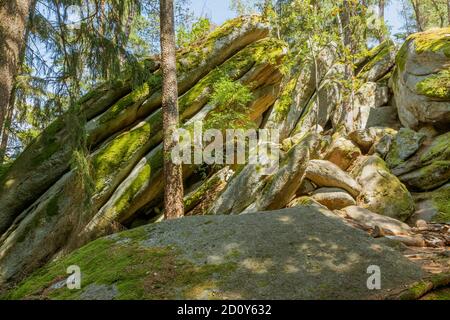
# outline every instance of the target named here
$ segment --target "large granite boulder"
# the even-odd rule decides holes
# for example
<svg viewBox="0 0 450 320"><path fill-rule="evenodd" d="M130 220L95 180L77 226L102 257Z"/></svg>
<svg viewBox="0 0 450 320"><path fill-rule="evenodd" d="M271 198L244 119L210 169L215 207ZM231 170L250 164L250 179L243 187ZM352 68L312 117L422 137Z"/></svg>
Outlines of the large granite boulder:
<svg viewBox="0 0 450 320"><path fill-rule="evenodd" d="M398 289L403 289L426 276L420 267L403 257L399 251L377 242L367 234L348 225L330 211L312 206L305 206L284 210L235 216L227 215L192 217L150 225L97 240L40 270L8 294L5 298L74 299L282 299L366 299L387 297ZM80 266L82 277L80 290L68 290L65 285L66 270L69 265ZM381 290L369 290L367 284L371 274L368 270L375 265L381 269Z"/></svg>
<svg viewBox="0 0 450 320"><path fill-rule="evenodd" d="M428 31L411 35L400 50L397 56L397 66L393 76L393 87L395 98L400 120L405 127L416 129L424 124L447 125L450 123L450 28L444 28L442 29L435 29Z"/></svg>

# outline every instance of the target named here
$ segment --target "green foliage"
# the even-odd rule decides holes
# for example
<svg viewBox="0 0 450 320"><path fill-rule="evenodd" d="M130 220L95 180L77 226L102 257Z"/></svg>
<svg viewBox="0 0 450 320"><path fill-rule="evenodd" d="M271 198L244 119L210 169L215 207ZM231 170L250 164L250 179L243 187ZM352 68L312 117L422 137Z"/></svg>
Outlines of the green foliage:
<svg viewBox="0 0 450 320"><path fill-rule="evenodd" d="M201 18L194 23L190 29L188 29L184 26L182 26L178 29L177 36L177 46L181 48L185 47L197 41L202 39L210 32L211 28L211 21L207 18Z"/></svg>
<svg viewBox="0 0 450 320"><path fill-rule="evenodd" d="M15 110L11 125L7 157L15 157L56 118L62 115L87 91L101 82L112 83L121 78L125 70L134 87L141 85L148 77L146 64L141 62L143 57L159 52L159 1L153 0L146 1L136 0L51 0L37 2L31 13L25 54L22 68L16 82L15 98ZM188 8L189 0L180 0L175 3L175 15L176 25L189 26L192 20L192 13ZM74 14L68 10L74 6L78 7L81 11Z"/></svg>
<svg viewBox="0 0 450 320"><path fill-rule="evenodd" d="M227 104L239 107L244 107L253 98L252 94L248 88L239 82L233 82L229 77L224 77L213 86L214 92L211 96L211 103L216 104L220 106Z"/></svg>
<svg viewBox="0 0 450 320"><path fill-rule="evenodd" d="M228 77L224 77L213 85L213 93L209 102L217 107L208 118L206 127L219 129L220 128L237 128L248 127L250 123L250 119L248 117L249 110L247 108L248 103L253 99L253 95L248 87L237 81L233 81Z"/></svg>

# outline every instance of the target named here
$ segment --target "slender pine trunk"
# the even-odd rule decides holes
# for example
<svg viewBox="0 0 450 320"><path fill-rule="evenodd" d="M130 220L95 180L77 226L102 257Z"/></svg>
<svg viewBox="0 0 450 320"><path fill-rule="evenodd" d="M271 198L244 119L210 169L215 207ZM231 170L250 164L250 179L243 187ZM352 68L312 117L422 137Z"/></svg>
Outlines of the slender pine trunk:
<svg viewBox="0 0 450 320"><path fill-rule="evenodd" d="M166 219L175 219L184 216L182 166L174 163L171 158L171 152L175 145L173 138L173 134L177 128L179 120L178 105L178 94L176 72L176 58L174 20L174 9L173 0L160 0L161 49L163 81L162 98L163 121L164 141L164 176L165 182L164 209Z"/></svg>
<svg viewBox="0 0 450 320"><path fill-rule="evenodd" d="M351 132L354 127L353 115L354 105L354 75L353 62L355 51L355 47L352 40L352 30L351 23L352 9L348 0L344 0L341 9L341 13L337 16L341 41L342 43L342 47L346 49L344 54L345 68L345 78L349 81L350 89L349 98L343 101L344 111L341 121L343 122L347 132Z"/></svg>
<svg viewBox="0 0 450 320"><path fill-rule="evenodd" d="M379 19L381 23L382 29L381 27L379 39L381 43L382 42L386 40L386 35L384 31L385 21L385 10L386 4L385 0L379 0Z"/></svg>
<svg viewBox="0 0 450 320"><path fill-rule="evenodd" d="M447 0L447 6L448 22L448 26L450 26L450 0Z"/></svg>
<svg viewBox="0 0 450 320"><path fill-rule="evenodd" d="M420 5L420 1L415 0L411 0L411 1L415 15L418 32L419 31L421 32L425 30L424 29L422 13Z"/></svg>
<svg viewBox="0 0 450 320"><path fill-rule="evenodd" d="M386 6L385 0L379 0L379 17L384 23L385 15L385 4Z"/></svg>

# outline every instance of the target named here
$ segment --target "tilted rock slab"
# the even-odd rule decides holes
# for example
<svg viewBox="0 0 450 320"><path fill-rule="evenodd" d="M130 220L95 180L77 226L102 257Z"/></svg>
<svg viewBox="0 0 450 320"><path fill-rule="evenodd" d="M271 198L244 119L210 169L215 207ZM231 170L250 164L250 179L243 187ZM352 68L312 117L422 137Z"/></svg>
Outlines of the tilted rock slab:
<svg viewBox="0 0 450 320"><path fill-rule="evenodd" d="M85 126L87 132L89 145L96 145L104 139L126 127L132 125L136 120L147 116L161 106L161 89L162 83L161 72L158 68L158 64L149 65L150 78L140 87L132 91L129 81L118 82L110 86L103 85L91 92L77 103L85 114L76 114L71 118L66 119L62 117L58 119L43 132L19 157L0 181L0 234L6 230L17 216L35 201L59 179L66 173L69 168L75 146L67 129L67 120L73 127L75 120L79 122L88 121ZM178 53L178 83L180 96L185 93L212 70L251 43L264 38L269 34L269 26L261 22L261 18L257 16L249 16L232 20L217 29L206 38L204 42L191 49Z"/></svg>
<svg viewBox="0 0 450 320"><path fill-rule="evenodd" d="M118 135L114 135L91 154L90 159L93 166L94 193L89 195L84 193L76 170L72 170L64 175L27 209L20 213L9 228L0 238L0 282L18 277L33 270L45 262L58 252L68 252L94 238L120 229L120 224L131 219L136 212L162 195L162 124L161 109L157 109L145 118ZM214 112L214 106L208 104L214 83L225 73L233 80L248 85L254 96L248 107L250 120L256 121L277 99L282 76L278 68L286 51L283 43L272 39L263 39L249 45L222 64L221 68L214 69L179 98L180 118L186 121L196 116L203 118ZM193 167L185 167L185 179L192 173ZM239 32L228 26L230 32L239 38ZM134 113L132 106L123 110ZM238 40L234 38L224 37L231 41ZM117 110L117 106L113 106L111 110Z"/></svg>

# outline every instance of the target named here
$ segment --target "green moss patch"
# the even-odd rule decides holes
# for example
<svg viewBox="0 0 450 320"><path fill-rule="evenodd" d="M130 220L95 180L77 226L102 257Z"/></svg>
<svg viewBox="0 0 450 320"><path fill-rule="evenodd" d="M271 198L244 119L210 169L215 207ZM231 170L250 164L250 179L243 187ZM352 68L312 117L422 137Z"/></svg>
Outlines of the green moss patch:
<svg viewBox="0 0 450 320"><path fill-rule="evenodd" d="M399 71L403 72L405 69L408 52L410 41L406 41L402 46L397 54L396 59L396 64Z"/></svg>
<svg viewBox="0 0 450 320"><path fill-rule="evenodd" d="M427 51L438 52L442 52L448 57L450 57L450 28L443 28L441 29L435 29L424 32L411 35L407 40L413 40L415 45L416 52L419 54Z"/></svg>
<svg viewBox="0 0 450 320"><path fill-rule="evenodd" d="M421 163L426 164L433 160L450 160L450 143L449 145L450 137L450 132L439 136L434 139L432 143L427 149L421 156L420 159Z"/></svg>
<svg viewBox="0 0 450 320"><path fill-rule="evenodd" d="M287 83L283 88L281 93L274 106L274 111L276 115L276 121L280 121L284 119L287 115L293 102L293 96L298 80L297 74L295 74Z"/></svg>
<svg viewBox="0 0 450 320"><path fill-rule="evenodd" d="M450 287L446 287L448 288L443 288L432 292L428 294L421 298L421 300L446 300L446 301L450 300Z"/></svg>
<svg viewBox="0 0 450 320"><path fill-rule="evenodd" d="M104 238L93 242L63 259L50 264L34 274L5 296L6 299L80 299L87 288L91 285L100 285L115 286L118 292L115 299L157 299L198 298L199 291L217 286L222 280L213 280L216 273L226 274L233 271L237 267L233 264L227 263L216 265L206 265L198 266L180 258L176 249L170 247L160 248L145 248L140 246L133 240L127 243L119 240L135 238L135 230L128 233L124 233L119 237ZM80 290L69 290L65 285L59 286L54 285L63 282L68 276L66 268L73 265L79 266L82 274Z"/></svg>
<svg viewBox="0 0 450 320"><path fill-rule="evenodd" d="M396 50L392 41L385 41L377 47L371 50L374 50L368 54L370 58L369 60L364 66L360 72L358 76L358 77L362 78L380 62L386 59L391 53L391 51Z"/></svg>
<svg viewBox="0 0 450 320"><path fill-rule="evenodd" d="M416 89L419 94L432 98L448 100L450 99L450 70L443 70L436 74L431 76L420 82L416 85Z"/></svg>
<svg viewBox="0 0 450 320"><path fill-rule="evenodd" d="M96 190L99 191L105 187L106 180L120 168L123 164L128 162L143 146L150 139L151 127L150 123L143 123L143 124L121 135L112 141L93 158L92 163L95 170L95 182Z"/></svg>
<svg viewBox="0 0 450 320"><path fill-rule="evenodd" d="M433 192L432 201L434 206L439 212L432 220L436 223L450 223L450 185L447 185Z"/></svg>

